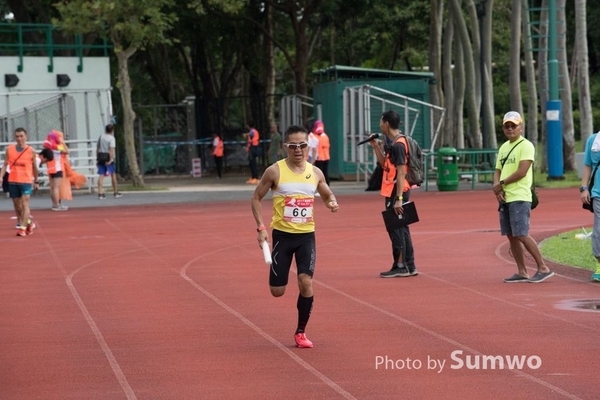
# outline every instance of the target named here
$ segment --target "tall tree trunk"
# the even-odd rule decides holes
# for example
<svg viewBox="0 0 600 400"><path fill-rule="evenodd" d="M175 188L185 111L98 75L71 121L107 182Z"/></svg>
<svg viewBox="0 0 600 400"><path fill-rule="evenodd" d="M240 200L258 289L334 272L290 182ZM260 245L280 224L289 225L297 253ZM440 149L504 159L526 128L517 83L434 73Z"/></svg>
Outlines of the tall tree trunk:
<svg viewBox="0 0 600 400"><path fill-rule="evenodd" d="M567 39L565 7L566 0L557 0L557 27L557 53L559 69L559 76L561 92L562 109L563 151L564 167L565 171L572 171L576 169L574 128L572 106L572 94L571 81L569 77L569 72L567 52Z"/></svg>
<svg viewBox="0 0 600 400"><path fill-rule="evenodd" d="M269 129L272 125L276 123L275 118L275 77L274 54L274 45L272 39L274 30L273 27L273 12L271 4L265 3L265 23L268 34L263 36L265 47L265 90L266 94L265 107L266 116Z"/></svg>
<svg viewBox="0 0 600 400"><path fill-rule="evenodd" d="M308 66L309 50L307 38L306 25L301 23L301 27L296 34L296 53L294 69L295 79L296 93L303 96L307 96L307 72ZM306 123L308 114L307 107L303 105L302 110L303 124Z"/></svg>
<svg viewBox="0 0 600 400"><path fill-rule="evenodd" d="M577 63L577 71L579 103L580 113L580 131L582 144L585 144L587 140L593 131L593 119L590 95L589 78L589 64L588 53L587 32L586 9L586 0L575 0L575 15Z"/></svg>
<svg viewBox="0 0 600 400"><path fill-rule="evenodd" d="M125 147L131 179L134 187L144 187L144 182L138 164L135 146L134 127L134 122L137 116L133 110L131 92L132 94L132 87L128 67L128 62L130 58L138 49L131 47L123 51L117 36L113 35L111 38L114 46L118 62L118 88L121 96L123 111L123 122Z"/></svg>
<svg viewBox="0 0 600 400"><path fill-rule="evenodd" d="M443 2L440 0L430 0L430 24L429 47L429 71L433 73L436 80L437 84L429 86L429 91L430 103L439 106L443 106L442 98L443 94L442 89L442 75L441 71L442 65L442 35L443 13ZM433 123L432 130L437 127L442 114L435 110L430 110L433 114ZM442 126L442 131L444 130Z"/></svg>
<svg viewBox="0 0 600 400"><path fill-rule="evenodd" d="M335 52L336 45L337 33L335 25L332 25L330 29L330 41L329 45L330 49L329 51L330 55L330 64L331 66L336 65Z"/></svg>
<svg viewBox="0 0 600 400"><path fill-rule="evenodd" d="M485 120L485 124L489 127L487 134L487 144L488 148L497 148L497 142L495 130L495 123L494 86L492 79L492 35L494 0L488 0L486 4L483 33L485 37L481 38L484 46L483 54L484 58L484 74L482 83L485 87L486 102L484 100L483 116L481 117Z"/></svg>
<svg viewBox="0 0 600 400"><path fill-rule="evenodd" d="M455 133L454 142L457 149L463 149L469 147L474 147L472 142L467 147L464 131L464 113L465 91L466 87L465 70L462 68L455 68L454 82L455 96L453 100L454 104L453 108L454 116L454 123L453 132ZM470 55L465 57L465 51L460 40L456 40L454 50L456 65L464 65L465 58L470 58ZM468 135L467 139L471 139L473 137Z"/></svg>
<svg viewBox="0 0 600 400"><path fill-rule="evenodd" d="M462 13L459 0L451 0L450 4L453 11L453 17L464 57L465 75L465 93L467 112L469 123L469 130L468 135L473 148L481 148L482 144L480 126L475 91L475 73L472 52L472 47L465 20Z"/></svg>
<svg viewBox="0 0 600 400"><path fill-rule="evenodd" d="M454 111L456 103L453 74L453 42L454 32L452 16L452 11L449 10L446 24L442 41L442 81L444 100L446 107L445 122L444 120L445 129L443 129L436 145L437 147L452 146L457 146L456 140L455 121L456 116Z"/></svg>
<svg viewBox="0 0 600 400"><path fill-rule="evenodd" d="M509 72L509 85L510 109L516 111L523 115L523 108L521 92L521 79L520 75L521 63L521 5L520 7L521 0L512 0L511 13L511 38L510 49Z"/></svg>
<svg viewBox="0 0 600 400"><path fill-rule="evenodd" d="M527 91L527 112L526 137L533 143L536 148L539 140L538 133L538 106L537 87L535 79L535 69L533 55L533 49L531 35L530 21L527 2L521 2L522 6L522 27L524 42L525 67Z"/></svg>
<svg viewBox="0 0 600 400"><path fill-rule="evenodd" d="M472 54L474 69L474 92L477 109L481 111L482 95L482 68L483 58L481 42L482 42L482 38L480 34L480 27L479 23L483 20L479 19L479 10L477 10L473 1L467 1L466 6L470 23L470 28L472 47L473 52L465 53L465 57ZM481 14L481 18L485 17ZM462 3L464 1L458 0Z"/></svg>

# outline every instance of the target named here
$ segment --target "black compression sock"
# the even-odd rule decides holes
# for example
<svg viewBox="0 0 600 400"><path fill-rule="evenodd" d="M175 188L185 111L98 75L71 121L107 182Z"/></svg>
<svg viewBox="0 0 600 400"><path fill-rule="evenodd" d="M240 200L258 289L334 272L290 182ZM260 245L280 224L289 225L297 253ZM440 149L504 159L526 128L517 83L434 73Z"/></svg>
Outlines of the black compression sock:
<svg viewBox="0 0 600 400"><path fill-rule="evenodd" d="M314 296L308 297L304 297L299 294L297 302L298 316L298 326L295 334L304 332L310 316L312 310L313 300Z"/></svg>

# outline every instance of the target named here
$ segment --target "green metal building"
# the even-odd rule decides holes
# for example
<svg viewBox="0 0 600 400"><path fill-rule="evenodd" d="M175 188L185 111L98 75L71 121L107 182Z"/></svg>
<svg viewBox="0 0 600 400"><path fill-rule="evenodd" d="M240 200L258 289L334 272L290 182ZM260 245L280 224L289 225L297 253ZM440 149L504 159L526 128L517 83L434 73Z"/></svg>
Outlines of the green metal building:
<svg viewBox="0 0 600 400"><path fill-rule="evenodd" d="M403 122L407 119L412 122L409 127L402 125L401 130L409 134L419 142L423 148L429 148L432 138L432 122L430 116L431 110L428 105L430 85L436 83L432 73L422 72L409 72L359 68L343 66L334 66L321 70L313 71L314 84L313 95L315 119L322 119L331 143L331 159L329 165L329 175L334 179L353 179L357 169L356 163L347 161L349 152L353 152L348 130L344 132L344 126L348 127L348 121L359 121L359 114L365 116L363 122L366 131L379 132L379 120L383 111L393 109L399 113ZM347 94L360 87L366 88L368 93L368 101L352 101Z"/></svg>

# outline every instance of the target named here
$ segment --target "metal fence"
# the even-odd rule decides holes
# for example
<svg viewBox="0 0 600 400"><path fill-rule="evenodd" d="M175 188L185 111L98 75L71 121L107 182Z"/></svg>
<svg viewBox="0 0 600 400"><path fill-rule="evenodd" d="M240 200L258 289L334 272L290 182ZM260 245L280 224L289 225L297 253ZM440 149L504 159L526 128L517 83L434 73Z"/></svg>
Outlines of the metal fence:
<svg viewBox="0 0 600 400"><path fill-rule="evenodd" d="M63 132L67 140L90 140L97 137L103 132L103 128L112 116L112 106L109 89L88 91L21 92L0 93L0 142L12 142L14 130L19 127L25 128L28 133L28 141L42 141L51 130L59 130Z"/></svg>
<svg viewBox="0 0 600 400"><path fill-rule="evenodd" d="M242 170L248 167L249 162L246 150L246 141L243 137L245 119L237 111L240 102L247 100L244 97L227 99L227 103L231 108L227 114L228 122L227 127L222 123L220 128L209 128L209 124L197 122L197 112L199 107L194 98L188 98L184 103L175 105L139 105L134 107L137 115L135 130L136 149L138 161L142 174L187 174L192 172L192 159L200 158L203 172L215 170L214 160L211 154L212 136L213 132L220 132L224 140L224 154L223 167L229 170ZM263 155L259 160L259 164L263 166L268 164L267 155L269 132L268 126L257 125L262 139ZM126 163L122 163L123 167L121 171L126 173ZM220 99L221 103L225 104L224 99ZM219 125L216 120L213 124ZM203 107L207 106L204 101Z"/></svg>
<svg viewBox="0 0 600 400"><path fill-rule="evenodd" d="M162 105L136 106L136 125L134 131L138 163L142 174L181 173L187 173L191 165L191 160L197 157L196 142L196 133L194 127L193 104L181 104L177 105Z"/></svg>
<svg viewBox="0 0 600 400"><path fill-rule="evenodd" d="M85 189L91 193L97 185L97 181L96 150L96 140L67 140L66 143L70 150L69 159L72 169L78 173L84 175L86 179ZM39 170L40 189L49 189L47 172L45 164ZM9 145L14 144L14 140L10 142L0 142L0 166L4 165L4 158L6 149ZM35 149L37 154L42 148L43 141L28 141L27 144ZM104 181L105 186L110 186L110 178Z"/></svg>

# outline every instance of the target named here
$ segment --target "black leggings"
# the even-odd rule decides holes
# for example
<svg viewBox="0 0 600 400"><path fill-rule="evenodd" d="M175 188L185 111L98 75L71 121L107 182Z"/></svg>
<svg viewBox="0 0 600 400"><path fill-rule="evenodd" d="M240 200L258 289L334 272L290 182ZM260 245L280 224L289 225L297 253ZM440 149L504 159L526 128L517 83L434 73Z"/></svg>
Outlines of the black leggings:
<svg viewBox="0 0 600 400"><path fill-rule="evenodd" d="M393 260L395 263L400 262L400 257L409 269L414 269L415 265L414 258L414 252L411 235L410 234L409 226L408 225L394 230L388 233L391 241L392 246ZM395 189L394 187L391 198L386 198L386 202L385 205L387 210L394 207L394 202L391 200L396 198ZM403 202L409 201L410 195L410 190L403 193Z"/></svg>
<svg viewBox="0 0 600 400"><path fill-rule="evenodd" d="M319 168L323 173L326 182L329 187L330 183L330 182L328 174L328 168L329 160L318 160L315 162L315 166Z"/></svg>
<svg viewBox="0 0 600 400"><path fill-rule="evenodd" d="M222 176L222 171L223 157L219 157L215 156L214 157L216 168L217 175L220 179Z"/></svg>
<svg viewBox="0 0 600 400"><path fill-rule="evenodd" d="M270 269L269 282L270 286L277 287L286 286L288 282L289 272L292 263L292 259L295 255L297 270L298 274L306 274L312 277L314 273L315 262L316 258L316 245L314 232L296 234L273 230L272 235L272 241L273 245L272 254L272 264Z"/></svg>

